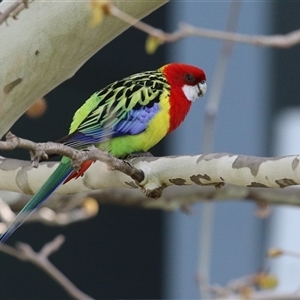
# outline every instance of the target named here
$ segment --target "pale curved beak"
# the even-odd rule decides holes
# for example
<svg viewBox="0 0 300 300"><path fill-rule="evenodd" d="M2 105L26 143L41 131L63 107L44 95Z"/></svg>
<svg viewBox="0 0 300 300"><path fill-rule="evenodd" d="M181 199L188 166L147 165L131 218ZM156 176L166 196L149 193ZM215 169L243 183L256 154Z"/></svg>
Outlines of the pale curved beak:
<svg viewBox="0 0 300 300"><path fill-rule="evenodd" d="M200 83L197 85L199 90L198 95L200 97L201 97L206 93L207 87L206 82L202 83Z"/></svg>

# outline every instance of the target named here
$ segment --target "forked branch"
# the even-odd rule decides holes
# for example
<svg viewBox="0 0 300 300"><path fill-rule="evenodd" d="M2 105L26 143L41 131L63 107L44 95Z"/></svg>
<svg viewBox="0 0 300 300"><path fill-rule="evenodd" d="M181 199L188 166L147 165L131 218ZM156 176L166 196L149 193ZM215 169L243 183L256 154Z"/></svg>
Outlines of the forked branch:
<svg viewBox="0 0 300 300"><path fill-rule="evenodd" d="M28 261L41 269L47 274L55 280L59 285L63 287L66 292L74 299L82 300L83 299L92 300L93 298L79 290L68 278L49 261L48 257L53 253L57 251L61 247L65 240L64 236L60 235L50 242L46 243L39 252L35 252L30 245L23 243L18 243L16 248L3 244L0 245L0 251L7 254L19 259L23 261Z"/></svg>

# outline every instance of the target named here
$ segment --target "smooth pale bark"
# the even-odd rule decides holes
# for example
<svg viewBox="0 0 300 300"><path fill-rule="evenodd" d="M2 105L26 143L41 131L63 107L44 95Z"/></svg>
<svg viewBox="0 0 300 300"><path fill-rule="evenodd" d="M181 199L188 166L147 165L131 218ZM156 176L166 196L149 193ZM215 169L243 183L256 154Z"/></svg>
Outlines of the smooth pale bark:
<svg viewBox="0 0 300 300"><path fill-rule="evenodd" d="M130 162L137 168L143 171L145 178L140 184L140 188L149 196L155 197L159 197L164 188L171 185L181 186L186 185L214 186L219 189L225 184L231 184L243 187L284 187L300 184L300 156L292 156L268 158L239 155L224 153L217 153L213 154L189 156L153 157L145 157L132 159ZM37 168L32 168L29 162L9 159L4 159L0 161L0 190L6 190L30 194L34 194L54 170L58 163L43 163ZM99 189L117 187L138 187L132 178L118 171L109 170L106 164L96 161L83 176L76 180L72 180L58 189L58 192L63 194L85 192Z"/></svg>
<svg viewBox="0 0 300 300"><path fill-rule="evenodd" d="M73 76L82 65L100 49L129 27L128 24L112 16L105 16L102 23L93 29L89 25L92 15L91 1L58 1L35 1L29 4L29 8L21 11L16 20L9 18L6 23L0 24L0 59L1 63L0 74L0 136L4 135L24 112L32 105L34 101L43 96L65 80ZM122 10L139 19L147 15L168 1L164 0L150 1L137 0L135 1L122 1L113 3ZM9 5L8 1L0 3L0 12Z"/></svg>

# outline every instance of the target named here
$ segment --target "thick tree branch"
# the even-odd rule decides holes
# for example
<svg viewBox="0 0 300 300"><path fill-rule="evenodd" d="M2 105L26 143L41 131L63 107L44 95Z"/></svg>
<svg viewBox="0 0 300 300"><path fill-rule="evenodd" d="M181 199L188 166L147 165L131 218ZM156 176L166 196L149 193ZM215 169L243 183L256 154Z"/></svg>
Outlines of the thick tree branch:
<svg viewBox="0 0 300 300"><path fill-rule="evenodd" d="M30 9L24 10L18 20L11 22L6 26L0 26L1 35L0 52L3 56L0 77L3 86L0 90L1 107L0 136L4 134L25 110L37 99L41 97L65 80L71 77L86 60L107 43L131 25L147 33L156 39L158 44L165 42L173 42L189 36L207 37L235 42L252 44L258 46L278 47L285 48L292 47L300 42L300 29L284 35L260 36L254 36L214 30L199 28L186 24L181 24L179 30L172 33L166 33L159 29L153 27L138 20L166 2L168 0L152 1L118 2L118 7L112 4L108 5L107 14L100 26L91 29L88 25L92 15L90 2L77 2L72 4L60 2L52 2L46 3L17 0L13 3L6 1L0 2L0 22L7 21L8 16L14 16L30 2ZM68 56L65 49L60 48L61 44L68 44ZM53 47L62 50L53 52ZM58 73L57 68L58 64L62 66ZM16 63L15 58L19 56L20 60ZM18 55L22 48L22 56ZM24 86L26 86L26 94L24 94ZM20 39L23 35L27 40ZM76 35L72 34L76 30Z"/></svg>
<svg viewBox="0 0 300 300"><path fill-rule="evenodd" d="M172 33L166 33L159 29L153 27L138 20L166 2L168 0L152 1L118 2L117 6L109 3L106 8L106 16L101 24L91 29L88 24L92 14L91 2L75 2L71 7L69 3L57 2L45 3L15 0L12 4L5 0L0 5L0 22L7 21L8 16L14 16L30 2L30 9L24 10L20 18L0 28L1 34L1 43L2 47L0 52L3 56L3 65L0 71L0 80L4 84L0 91L1 106L0 137L4 134L24 111L37 99L44 95L60 83L71 77L86 60L112 39L131 25L147 33L158 40L158 44L165 42L173 42L188 36L194 36L212 38L261 46L288 48L300 43L300 30L296 30L285 35L261 36L255 36L198 28L185 24L181 24L179 30ZM59 46L63 44L68 44L68 55L65 54L65 50ZM14 57L18 57L22 60L16 63ZM55 66L62 65L59 72ZM62 51L53 51L54 46ZM22 56L19 55L18 49L22 49ZM25 36L26 40L20 39L20 36ZM26 86L26 93L24 96L24 86ZM30 72L33 70L39 70L39 72ZM76 30L76 35L72 34Z"/></svg>
<svg viewBox="0 0 300 300"><path fill-rule="evenodd" d="M0 251L7 254L24 261L28 261L35 265L41 269L47 274L55 280L72 298L80 300L85 299L93 299L88 295L79 290L70 280L49 261L48 257L53 253L59 249L64 242L64 238L61 234L52 241L44 245L42 249L38 252L36 252L32 249L30 245L23 243L18 243L17 248L14 248L5 244L0 244Z"/></svg>
<svg viewBox="0 0 300 300"><path fill-rule="evenodd" d="M93 13L93 8L90 1L75 1L71 3L67 1L35 1L30 4L28 9L22 11L17 20L11 19L6 19L7 26L1 25L0 30L1 39L0 46L0 58L1 62L0 77L0 138L4 135L21 115L38 99L42 97L58 85L75 74L78 69L92 56L100 49L121 33L127 29L130 25L119 19L105 14L100 25L93 28L89 26ZM168 1L167 0L147 1L138 0L136 1L120 1L115 4L122 10L138 19L141 19ZM0 11L5 12L8 6L15 4L6 0L0 3Z"/></svg>
<svg viewBox="0 0 300 300"><path fill-rule="evenodd" d="M300 155L268 158L264 157L255 157L224 153L190 156L150 157L142 157L134 158L127 162L113 157L109 154L95 148L85 151L80 151L55 143L42 143L36 144L30 141L17 138L17 142L14 147L19 145L28 149L38 150L39 154L44 157L46 152L63 154L73 159L81 156L85 159L99 159L79 180L74 180L59 188L58 192L67 193L75 193L111 187L132 187L142 189L149 198L160 198L163 190L168 186L175 185L181 186L186 185L212 185L219 188L226 184L233 184L238 186L255 187L283 187L300 184ZM16 160L2 159L0 163L0 189L33 194L49 176L55 163L43 163L37 169L24 162ZM15 144L10 141L1 143L0 147L7 148L7 144Z"/></svg>

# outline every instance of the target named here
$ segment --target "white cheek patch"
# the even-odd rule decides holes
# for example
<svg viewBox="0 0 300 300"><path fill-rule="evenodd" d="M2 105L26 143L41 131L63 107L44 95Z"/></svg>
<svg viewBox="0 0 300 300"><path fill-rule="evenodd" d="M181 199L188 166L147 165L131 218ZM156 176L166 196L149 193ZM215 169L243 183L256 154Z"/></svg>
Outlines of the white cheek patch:
<svg viewBox="0 0 300 300"><path fill-rule="evenodd" d="M193 102L199 97L198 93L199 95L199 89L197 85L193 86L188 85L184 85L182 88L183 91L186 97L189 101Z"/></svg>

